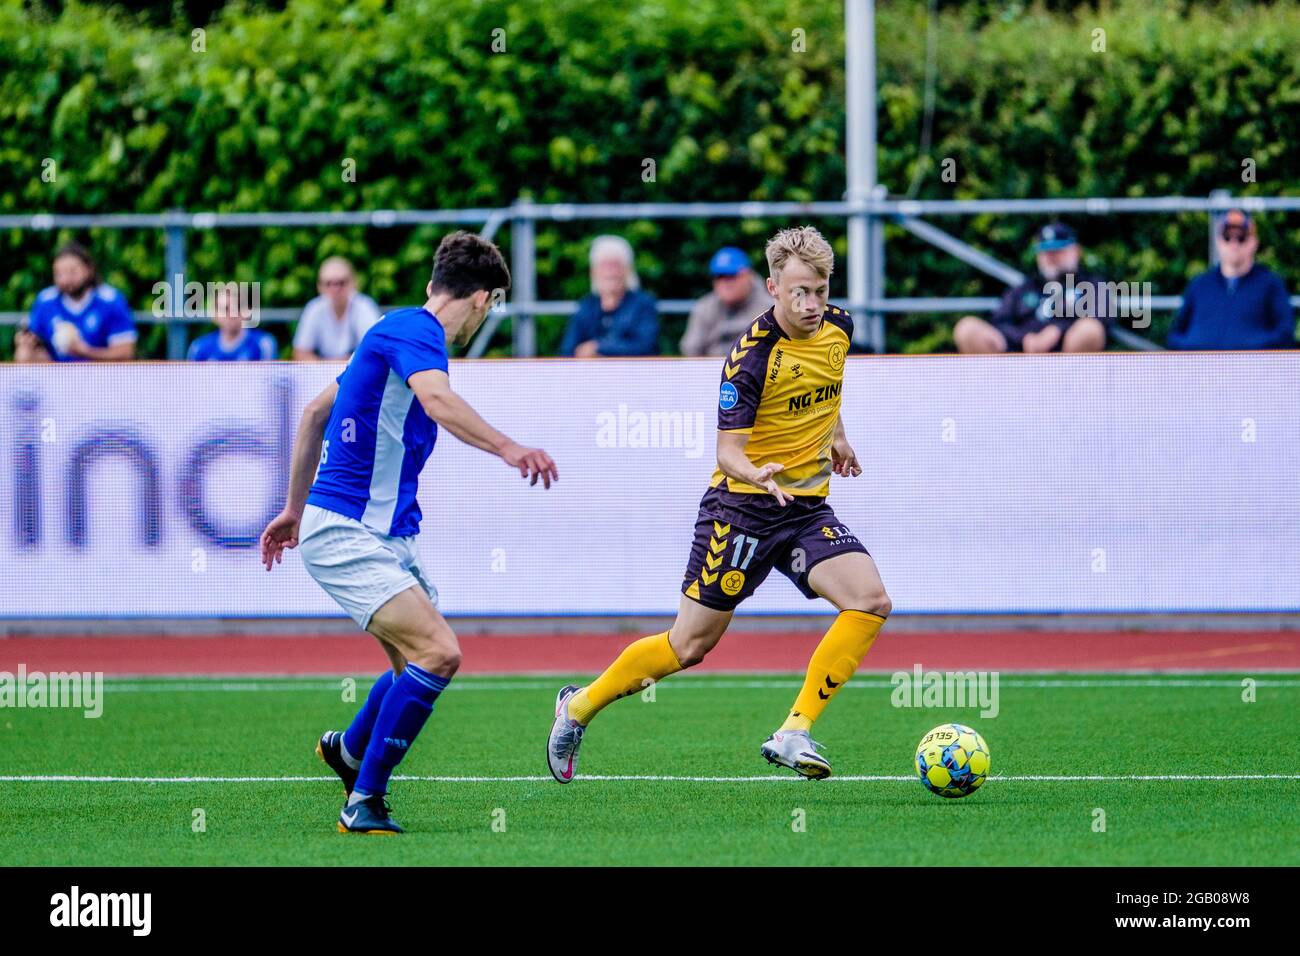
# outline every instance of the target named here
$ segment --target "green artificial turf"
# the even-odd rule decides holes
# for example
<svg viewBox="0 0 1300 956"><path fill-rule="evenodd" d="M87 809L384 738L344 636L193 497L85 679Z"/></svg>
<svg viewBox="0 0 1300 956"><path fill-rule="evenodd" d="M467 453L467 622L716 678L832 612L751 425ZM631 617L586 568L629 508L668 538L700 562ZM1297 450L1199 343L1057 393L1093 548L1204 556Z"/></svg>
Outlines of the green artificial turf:
<svg viewBox="0 0 1300 956"><path fill-rule="evenodd" d="M658 686L653 703L634 697L615 703L591 725L576 782L564 787L550 780L396 781L391 794L395 817L410 831L399 839L338 834L334 828L343 793L335 780L208 782L0 781L0 855L8 865L748 864L817 865L1300 865L1300 780L1028 780L1034 775L1296 774L1300 769L1290 721L1300 702L1300 674L1258 676L1257 700L1243 703L1239 675L1159 676L1002 675L998 716L984 719L973 709L893 708L887 678L863 673L837 697L814 729L840 779L808 783L762 761L758 745L781 721L798 687L798 677L680 676ZM109 681L102 718L88 720L73 710L0 709L0 776L37 775L164 777L325 777L329 772L312 751L321 730L345 727L356 705L343 700L339 682L318 678L238 682L183 680ZM546 776L544 746L559 678L459 678L437 704L433 717L399 771L405 775L497 778ZM952 801L932 795L916 780L848 780L847 775L910 775L915 744L930 727L953 720L975 726L990 744L993 777L973 796ZM591 780L580 774L769 778L728 781ZM194 832L195 810L201 810L206 830ZM1095 832L1098 808L1105 813L1105 832Z"/></svg>

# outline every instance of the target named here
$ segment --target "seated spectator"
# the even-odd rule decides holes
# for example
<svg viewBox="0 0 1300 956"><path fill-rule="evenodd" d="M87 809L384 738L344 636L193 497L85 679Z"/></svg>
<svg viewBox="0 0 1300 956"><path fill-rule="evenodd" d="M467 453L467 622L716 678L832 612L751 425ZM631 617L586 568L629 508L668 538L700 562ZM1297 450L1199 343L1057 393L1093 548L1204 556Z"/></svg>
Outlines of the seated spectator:
<svg viewBox="0 0 1300 956"><path fill-rule="evenodd" d="M1039 230L1034 247L1037 272L1006 292L988 322L970 314L957 322L953 334L957 349L963 353L1023 352L1028 353L1101 351L1106 347L1107 328L1115 303L1108 301L1106 285L1100 275L1080 270L1081 249L1073 229L1061 223L1052 223Z"/></svg>
<svg viewBox="0 0 1300 956"><path fill-rule="evenodd" d="M1229 211L1219 222L1215 240L1219 263L1191 281L1184 292L1182 304L1168 335L1167 344L1170 349L1189 350L1244 350L1289 348L1295 345L1295 320L1285 284L1277 274L1255 262L1258 240L1254 222L1244 210L1234 209Z"/></svg>
<svg viewBox="0 0 1300 956"><path fill-rule="evenodd" d="M318 296L306 304L293 339L293 357L295 361L344 360L349 358L364 335L380 318L380 311L376 303L368 296L359 292L351 264L343 257L330 257L322 263L318 276Z"/></svg>
<svg viewBox="0 0 1300 956"><path fill-rule="evenodd" d="M754 272L745 253L736 247L723 247L714 254L709 265L713 291L698 300L692 309L680 346L683 356L724 356L758 316L774 304L764 284Z"/></svg>
<svg viewBox="0 0 1300 956"><path fill-rule="evenodd" d="M603 356L645 356L658 354L659 317L655 297L639 290L639 280L635 271L631 246L621 236L603 235L594 240L590 254L591 293L579 300L577 309L567 327L561 347L561 355L583 358Z"/></svg>
<svg viewBox="0 0 1300 956"><path fill-rule="evenodd" d="M123 361L134 359L137 334L132 312L124 296L110 285L100 283L95 262L89 250L72 241L56 251L53 261L53 285L38 294L25 327L18 331L15 340L15 362L78 361Z"/></svg>
<svg viewBox="0 0 1300 956"><path fill-rule="evenodd" d="M219 288L214 294L212 318L218 329L200 337L191 344L187 356L189 361L245 361L274 360L277 354L277 343L271 334L260 329L245 327L250 315L238 296L230 294L229 290Z"/></svg>

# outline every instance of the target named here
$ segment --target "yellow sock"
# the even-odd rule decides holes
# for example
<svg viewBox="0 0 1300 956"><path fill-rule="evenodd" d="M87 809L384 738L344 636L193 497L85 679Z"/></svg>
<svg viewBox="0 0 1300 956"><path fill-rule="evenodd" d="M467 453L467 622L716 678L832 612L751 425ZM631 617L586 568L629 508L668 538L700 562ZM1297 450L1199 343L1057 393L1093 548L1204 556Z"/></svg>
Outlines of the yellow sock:
<svg viewBox="0 0 1300 956"><path fill-rule="evenodd" d="M639 639L624 649L617 659L593 682L573 695L569 702L569 715L585 726L602 709L615 700L643 690L647 680L657 680L681 670L682 666L671 646L668 632Z"/></svg>
<svg viewBox="0 0 1300 956"><path fill-rule="evenodd" d="M872 613L855 610L843 610L837 617L813 653L803 686L788 717L781 730L808 730L840 687L851 677L871 647L885 621L883 617Z"/></svg>

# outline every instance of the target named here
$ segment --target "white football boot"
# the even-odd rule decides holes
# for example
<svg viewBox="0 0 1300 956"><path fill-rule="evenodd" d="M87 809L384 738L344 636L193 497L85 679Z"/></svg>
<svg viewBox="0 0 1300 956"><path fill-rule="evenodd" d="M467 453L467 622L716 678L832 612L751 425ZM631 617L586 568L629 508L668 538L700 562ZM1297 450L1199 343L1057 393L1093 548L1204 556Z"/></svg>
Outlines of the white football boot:
<svg viewBox="0 0 1300 956"><path fill-rule="evenodd" d="M831 775L832 769L828 761L818 751L820 745L812 741L807 731L785 731L777 730L762 744L760 753L770 763L787 767L799 774L810 779L825 779Z"/></svg>
<svg viewBox="0 0 1300 956"><path fill-rule="evenodd" d="M570 783L576 774L579 751L586 728L576 720L569 716L568 701L580 688L575 685L565 685L557 694L554 719L547 746L547 758L550 771L559 783Z"/></svg>

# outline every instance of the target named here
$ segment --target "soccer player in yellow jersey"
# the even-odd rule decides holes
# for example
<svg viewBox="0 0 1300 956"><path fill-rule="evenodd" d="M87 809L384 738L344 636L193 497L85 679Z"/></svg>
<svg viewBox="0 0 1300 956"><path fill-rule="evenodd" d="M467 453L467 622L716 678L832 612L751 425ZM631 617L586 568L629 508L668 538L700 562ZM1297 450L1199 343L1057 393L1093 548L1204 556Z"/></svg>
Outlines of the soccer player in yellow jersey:
<svg viewBox="0 0 1300 956"><path fill-rule="evenodd" d="M831 766L808 735L813 723L856 670L892 609L872 557L826 502L831 476L858 477L862 470L846 435L840 412L843 371L852 333L851 315L827 302L834 255L829 243L812 226L782 230L767 243L768 291L776 302L742 335L724 362L720 389L716 471L702 500L677 616L669 631L635 641L591 684L560 689L548 746L548 764L557 781L568 782L575 776L580 745L593 718L610 703L702 660L722 637L737 606L755 591L775 566L809 598L826 597L840 612L813 653L804 684L785 722L760 747L763 758L816 780L831 775Z"/></svg>

